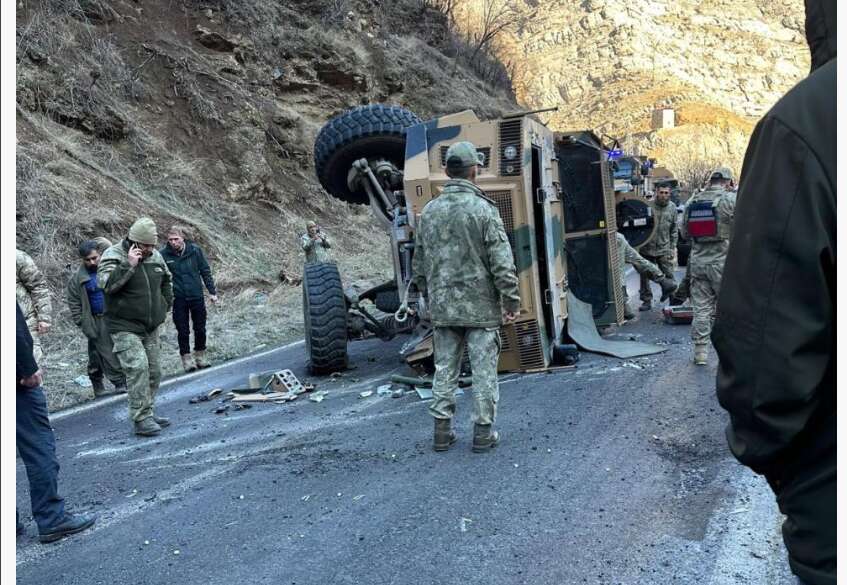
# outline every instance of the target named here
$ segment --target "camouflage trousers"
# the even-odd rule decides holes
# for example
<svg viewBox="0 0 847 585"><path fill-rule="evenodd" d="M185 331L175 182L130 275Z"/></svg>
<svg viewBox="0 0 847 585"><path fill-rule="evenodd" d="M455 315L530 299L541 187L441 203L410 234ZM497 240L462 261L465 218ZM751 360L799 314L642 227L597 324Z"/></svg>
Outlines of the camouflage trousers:
<svg viewBox="0 0 847 585"><path fill-rule="evenodd" d="M693 321L691 329L691 337L695 344L710 344L710 336L715 318L717 298L719 293L723 269L723 263L692 267L690 271L690 295L693 311Z"/></svg>
<svg viewBox="0 0 847 585"><path fill-rule="evenodd" d="M690 297L690 285L691 281L690 270L690 263L686 267L686 271L683 278L679 284L677 289L673 296L673 297L684 301Z"/></svg>
<svg viewBox="0 0 847 585"><path fill-rule="evenodd" d="M158 328L152 332L144 335L127 332L119 332L111 334L114 352L117 357L126 379L128 399L129 417L132 422L138 422L152 416L155 396L161 380L159 337Z"/></svg>
<svg viewBox="0 0 847 585"><path fill-rule="evenodd" d="M492 425L496 417L497 403L499 399L497 372L501 343L498 327L487 328L435 327L434 333L435 374L433 380L433 392L434 398L430 406L430 413L437 419L452 419L455 413L456 404L455 397L465 345L467 344L473 378L474 424Z"/></svg>
<svg viewBox="0 0 847 585"><path fill-rule="evenodd" d="M88 360L88 374L92 382L103 379L104 375L116 386L125 384L125 379L118 359L114 354L112 338L108 332L104 318L101 314L93 316L97 333L97 338L87 338Z"/></svg>
<svg viewBox="0 0 847 585"><path fill-rule="evenodd" d="M669 255L660 257L646 256L642 256L648 261L656 265L662 274L658 278L664 277L674 279L674 266L673 257ZM648 274L647 272L639 271L640 281L640 300L644 302L652 301L653 295L650 285L650 281L656 281L655 274Z"/></svg>

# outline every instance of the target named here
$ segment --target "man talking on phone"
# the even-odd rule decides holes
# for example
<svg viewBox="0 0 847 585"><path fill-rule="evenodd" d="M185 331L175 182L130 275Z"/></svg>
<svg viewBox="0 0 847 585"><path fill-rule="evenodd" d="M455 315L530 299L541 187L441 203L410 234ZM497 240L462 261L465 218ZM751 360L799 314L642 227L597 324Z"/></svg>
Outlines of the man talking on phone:
<svg viewBox="0 0 847 585"><path fill-rule="evenodd" d="M130 421L135 434L141 436L155 436L171 422L166 418L154 414L154 401L161 377L159 358L159 329L173 303L172 275L157 248L158 238L155 223L149 218L140 218L130 228L128 237L105 251L98 266L97 281L105 296L105 314L108 330L113 341L114 352L126 377Z"/></svg>

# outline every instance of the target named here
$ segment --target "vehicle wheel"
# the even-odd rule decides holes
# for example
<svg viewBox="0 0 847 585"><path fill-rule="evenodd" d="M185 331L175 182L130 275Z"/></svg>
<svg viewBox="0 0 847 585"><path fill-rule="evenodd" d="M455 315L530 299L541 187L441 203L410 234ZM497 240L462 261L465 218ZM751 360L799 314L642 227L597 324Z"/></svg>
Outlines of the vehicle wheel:
<svg viewBox="0 0 847 585"><path fill-rule="evenodd" d="M376 104L353 108L329 120L320 131L315 141L314 156L316 174L321 184L332 196L349 203L369 204L366 192L351 192L347 183L348 174L354 161L363 158L371 159L382 158L390 161L399 169L403 169L405 158L406 128L422 122L415 114L401 107Z"/></svg>
<svg viewBox="0 0 847 585"><path fill-rule="evenodd" d="M303 298L305 341L310 361L310 370L312 374L319 375L346 369L348 364L347 345L347 307L340 277L337 266L333 263L305 264L303 278Z"/></svg>

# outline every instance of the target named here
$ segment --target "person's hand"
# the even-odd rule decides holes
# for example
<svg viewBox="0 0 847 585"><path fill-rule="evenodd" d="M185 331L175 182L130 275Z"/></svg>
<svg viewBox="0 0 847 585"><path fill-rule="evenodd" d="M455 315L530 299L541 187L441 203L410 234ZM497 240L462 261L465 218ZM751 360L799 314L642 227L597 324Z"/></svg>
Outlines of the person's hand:
<svg viewBox="0 0 847 585"><path fill-rule="evenodd" d="M41 385L43 381L42 372L41 368L39 370L30 376L21 378L20 385L27 388L35 388Z"/></svg>
<svg viewBox="0 0 847 585"><path fill-rule="evenodd" d="M212 303L213 304L217 304L218 300L218 296L216 295L210 295L210 300Z"/></svg>
<svg viewBox="0 0 847 585"><path fill-rule="evenodd" d="M50 323L49 323L42 321L38 321L36 329L38 334L43 335L47 333L50 329L51 327Z"/></svg>
<svg viewBox="0 0 847 585"><path fill-rule="evenodd" d="M130 248L128 254L128 261L131 267L136 267L141 260L143 255L141 249L137 245L133 244Z"/></svg>
<svg viewBox="0 0 847 585"><path fill-rule="evenodd" d="M517 313L510 311L505 311L503 314L503 320L504 324L507 324L515 321L517 317Z"/></svg>

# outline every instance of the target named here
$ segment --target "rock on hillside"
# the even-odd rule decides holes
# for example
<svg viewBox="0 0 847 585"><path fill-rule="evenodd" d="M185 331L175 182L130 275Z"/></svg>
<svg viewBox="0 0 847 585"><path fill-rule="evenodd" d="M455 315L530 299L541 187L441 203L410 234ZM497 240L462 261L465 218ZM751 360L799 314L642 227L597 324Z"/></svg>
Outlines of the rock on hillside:
<svg viewBox="0 0 847 585"><path fill-rule="evenodd" d="M802 0L649 0L637 3L624 0L511 0L520 13L535 12L535 16L513 33L498 36L497 55L513 69L513 85L520 103L536 108L558 105L561 109L549 118L551 126L561 129L588 127L621 138L632 135L629 147L665 158L681 147L715 159L726 158L738 170L752 125L785 92L809 71L809 57L804 35L804 6ZM680 129L650 133L650 111L657 102L677 107ZM486 3L509 0L469 0L465 9L480 11Z"/></svg>

